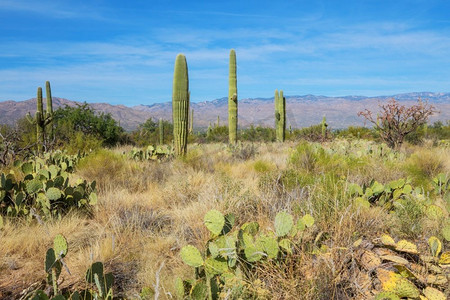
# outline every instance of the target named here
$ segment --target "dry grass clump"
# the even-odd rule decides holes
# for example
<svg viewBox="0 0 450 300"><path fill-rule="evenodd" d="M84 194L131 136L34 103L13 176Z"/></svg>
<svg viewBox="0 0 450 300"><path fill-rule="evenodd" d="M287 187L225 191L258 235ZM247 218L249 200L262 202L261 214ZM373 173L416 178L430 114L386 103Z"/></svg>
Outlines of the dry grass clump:
<svg viewBox="0 0 450 300"><path fill-rule="evenodd" d="M388 232L396 236L419 239L442 225L423 220L423 212L418 213L414 204L391 213L380 207L360 208L345 191L350 183L367 184L373 179L386 184L391 180L405 177L405 172L415 177L414 182L426 180L440 172L450 172L450 154L441 149L410 148L406 159L400 158L387 161L382 158L365 156L360 158L331 154L320 147L335 147L333 143L322 146L303 143L299 145L273 143L269 144L246 144L233 148L220 144L190 146L187 157L166 162L135 162L122 155L123 149L97 151L81 161L74 176L98 183L99 202L91 217L71 213L61 219L45 223L8 220L0 234L0 288L16 296L18 291L36 282L41 282L45 276L42 266L46 251L56 234L61 233L68 239L69 251L66 260L72 275L62 272L62 287L82 287L84 272L93 261L103 260L107 272L113 272L116 279L115 292L118 297L139 298L143 287L150 293L158 291L161 299L172 299L175 277L193 278L192 268L182 263L178 253L184 245L191 244L202 250L211 235L202 223L205 213L211 209L217 209L224 213L234 213L237 217L237 226L248 221L258 221L262 228L273 228L273 221L278 211L288 211L297 217L308 213L315 217L316 222L312 230L295 248L294 254L284 262L261 264L249 280L250 293L264 299L364 299L364 276L352 264L355 254L354 242L361 238L370 240Z"/></svg>

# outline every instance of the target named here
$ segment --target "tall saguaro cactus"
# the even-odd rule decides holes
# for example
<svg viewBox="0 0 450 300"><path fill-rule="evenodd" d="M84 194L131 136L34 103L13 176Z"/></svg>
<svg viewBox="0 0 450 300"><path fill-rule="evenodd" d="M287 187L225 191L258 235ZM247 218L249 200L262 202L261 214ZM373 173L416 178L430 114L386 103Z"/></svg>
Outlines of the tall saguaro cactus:
<svg viewBox="0 0 450 300"><path fill-rule="evenodd" d="M190 96L189 89L188 71L186 59L183 54L178 54L176 58L174 72L172 102L173 118L173 130L175 150L175 155L185 155L187 151L187 141L189 117L189 100Z"/></svg>
<svg viewBox="0 0 450 300"><path fill-rule="evenodd" d="M321 125L322 137L325 141L327 138L327 129L328 125L326 121L326 117L324 115L323 118Z"/></svg>
<svg viewBox="0 0 450 300"><path fill-rule="evenodd" d="M229 138L229 142L234 145L237 141L237 129L238 109L237 86L236 63L236 54L234 49L230 50L229 71L229 82L228 105L228 116Z"/></svg>
<svg viewBox="0 0 450 300"><path fill-rule="evenodd" d="M285 96L284 98L282 89L278 94L278 90L275 90L275 114L276 136L276 140L279 142L284 142L285 138L286 122L286 107Z"/></svg>
<svg viewBox="0 0 450 300"><path fill-rule="evenodd" d="M27 119L31 124L36 125L36 148L38 154L42 153L45 142L45 130L46 126L52 123L52 118L53 118L52 114L44 114L43 103L42 92L42 88L38 86L37 93L37 108L34 119L29 113L26 116ZM50 105L47 101L47 112L49 109L53 112L51 105L52 103L50 101Z"/></svg>
<svg viewBox="0 0 450 300"><path fill-rule="evenodd" d="M48 136L50 140L53 140L54 136L53 114L52 99L50 83L49 81L46 81L46 98L47 102L46 113L46 117L50 120L48 126L49 124L49 129Z"/></svg>
<svg viewBox="0 0 450 300"><path fill-rule="evenodd" d="M159 144L162 145L164 144L164 127L162 118L160 118L159 121Z"/></svg>

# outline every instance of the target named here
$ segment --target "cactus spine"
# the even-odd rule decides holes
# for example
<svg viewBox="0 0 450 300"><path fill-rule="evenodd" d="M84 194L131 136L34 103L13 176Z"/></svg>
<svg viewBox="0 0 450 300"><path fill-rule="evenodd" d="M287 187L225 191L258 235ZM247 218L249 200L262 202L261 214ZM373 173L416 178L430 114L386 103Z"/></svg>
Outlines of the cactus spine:
<svg viewBox="0 0 450 300"><path fill-rule="evenodd" d="M42 96L42 88L38 86L37 93L37 110L33 119L29 113L26 116L27 119L31 124L36 125L36 148L38 154L42 153L44 147L45 141L45 130L46 126L52 123L52 117L53 119L52 113L53 111L51 105L52 105L51 101L47 103L47 111L50 109L51 113L44 114Z"/></svg>
<svg viewBox="0 0 450 300"><path fill-rule="evenodd" d="M229 82L228 105L228 118L229 136L229 140L230 144L235 144L237 141L237 126L238 110L237 86L236 63L236 54L234 49L230 50L229 71Z"/></svg>
<svg viewBox="0 0 450 300"><path fill-rule="evenodd" d="M159 121L159 144L162 145L164 144L164 127L162 118L160 118Z"/></svg>
<svg viewBox="0 0 450 300"><path fill-rule="evenodd" d="M284 142L285 139L286 123L285 97L283 95L283 91L278 92L278 90L275 90L275 116L276 134L276 138L278 142Z"/></svg>
<svg viewBox="0 0 450 300"><path fill-rule="evenodd" d="M186 59L183 54L178 54L176 58L174 72L172 102L173 116L173 129L175 152L176 156L185 155L187 151L187 145L189 110L189 100L190 96L189 89L188 71Z"/></svg>

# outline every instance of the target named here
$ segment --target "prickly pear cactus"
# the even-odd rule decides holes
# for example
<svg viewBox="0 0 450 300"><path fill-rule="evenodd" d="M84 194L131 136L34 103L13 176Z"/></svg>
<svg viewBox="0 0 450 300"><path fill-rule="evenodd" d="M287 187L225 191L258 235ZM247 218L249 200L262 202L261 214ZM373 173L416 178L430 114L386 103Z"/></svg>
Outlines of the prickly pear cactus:
<svg viewBox="0 0 450 300"><path fill-rule="evenodd" d="M293 216L285 212L281 212L276 215L275 220L275 228L276 234L278 237L282 237L288 234L291 230L294 223L293 222Z"/></svg>
<svg viewBox="0 0 450 300"><path fill-rule="evenodd" d="M209 210L211 211L207 212L204 218L204 223L205 225L213 234L218 235L221 233L223 228L225 224L225 218L222 213L216 210Z"/></svg>
<svg viewBox="0 0 450 300"><path fill-rule="evenodd" d="M52 187L46 191L46 195L49 200L54 201L60 199L62 197L62 193L61 192L58 188Z"/></svg>
<svg viewBox="0 0 450 300"><path fill-rule="evenodd" d="M194 267L198 267L202 266L204 262L200 252L198 249L191 245L187 245L182 248L180 254L183 261L188 265Z"/></svg>
<svg viewBox="0 0 450 300"><path fill-rule="evenodd" d="M26 192L29 194L34 194L38 192L39 190L43 188L43 185L41 181L37 179L32 179L34 180L30 180L26 185Z"/></svg>
<svg viewBox="0 0 450 300"><path fill-rule="evenodd" d="M58 234L54 239L54 246L53 248L57 257L59 257L63 258L67 254L68 248L66 239L60 234Z"/></svg>

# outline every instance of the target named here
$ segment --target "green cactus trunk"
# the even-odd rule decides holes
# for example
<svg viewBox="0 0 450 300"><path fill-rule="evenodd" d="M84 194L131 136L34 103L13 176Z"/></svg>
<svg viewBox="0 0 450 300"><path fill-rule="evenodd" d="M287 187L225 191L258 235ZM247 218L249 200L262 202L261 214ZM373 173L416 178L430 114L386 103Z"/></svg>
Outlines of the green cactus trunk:
<svg viewBox="0 0 450 300"><path fill-rule="evenodd" d="M237 141L237 129L238 109L237 86L236 63L236 54L234 49L230 50L229 73L229 82L228 105L228 118L229 136L229 140L230 144L235 144Z"/></svg>
<svg viewBox="0 0 450 300"><path fill-rule="evenodd" d="M219 127L220 125L220 118L218 114L217 118L217 122L216 126Z"/></svg>
<svg viewBox="0 0 450 300"><path fill-rule="evenodd" d="M45 140L44 116L43 110L43 106L42 89L40 86L37 91L37 110L35 116L36 123L37 139L37 151L38 153L42 153L43 147Z"/></svg>
<svg viewBox="0 0 450 300"><path fill-rule="evenodd" d="M285 98L284 98L282 89L278 94L278 90L275 90L275 116L276 136L276 140L279 142L284 142L285 139L286 123Z"/></svg>
<svg viewBox="0 0 450 300"><path fill-rule="evenodd" d="M191 109L191 113L189 127L189 134L193 134L193 129L194 115L194 111L195 110Z"/></svg>
<svg viewBox="0 0 450 300"><path fill-rule="evenodd" d="M186 59L183 54L178 54L175 61L173 85L172 103L173 115L173 129L175 152L176 156L185 155L187 151L187 145L189 110L189 100L190 96L189 89L188 71Z"/></svg>
<svg viewBox="0 0 450 300"><path fill-rule="evenodd" d="M327 130L328 124L326 122L326 118L324 115L322 122L322 138L325 139L327 138Z"/></svg>
<svg viewBox="0 0 450 300"><path fill-rule="evenodd" d="M49 126L48 137L50 141L53 141L54 137L53 115L52 99L50 83L49 81L46 81L46 93L47 105L46 110L47 108L46 115L47 119L49 120L48 123Z"/></svg>
<svg viewBox="0 0 450 300"><path fill-rule="evenodd" d="M162 145L164 144L164 127L162 118L160 118L159 121L159 144Z"/></svg>

